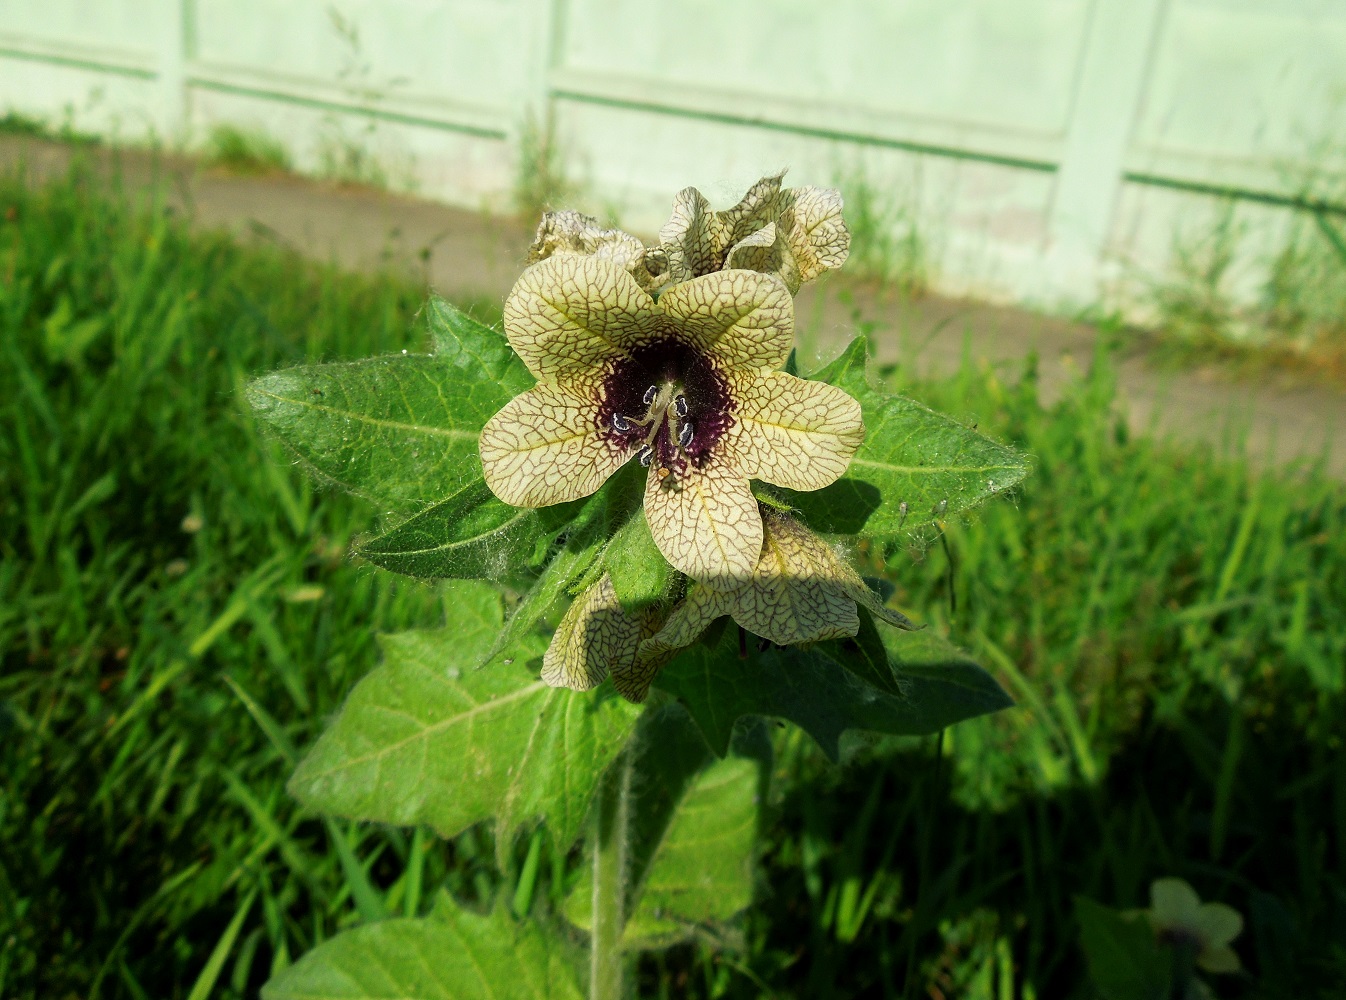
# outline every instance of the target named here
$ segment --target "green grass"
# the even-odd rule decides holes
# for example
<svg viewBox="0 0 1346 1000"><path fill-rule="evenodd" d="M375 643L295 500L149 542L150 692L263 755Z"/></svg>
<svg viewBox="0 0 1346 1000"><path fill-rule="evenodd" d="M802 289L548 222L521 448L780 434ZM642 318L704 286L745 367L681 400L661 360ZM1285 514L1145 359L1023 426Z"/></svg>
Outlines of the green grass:
<svg viewBox="0 0 1346 1000"><path fill-rule="evenodd" d="M564 892L566 860L544 843L525 892L512 872L496 873L489 834L474 830L448 844L409 831L327 824L295 807L283 790L294 748L307 745L376 656L373 633L440 621L436 591L349 562L345 551L378 514L367 504L313 487L255 432L236 390L248 375L303 361L418 349L421 287L394 275L358 277L185 228L151 203L136 206L82 172L42 190L0 179L0 806L0 996L242 997L321 938L380 912L417 912L442 884L468 899L501 893L544 909ZM1150 879L1177 874L1250 918L1237 946L1251 974L1217 983L1220 996L1336 996L1346 974L1346 758L1341 749L1346 645L1346 513L1340 488L1311 470L1256 478L1242 461L1130 439L1114 415L1105 355L1092 376L1049 411L1037 403L1033 378L966 367L959 379L899 386L1029 451L1037 471L1016 496L897 551L859 553L895 578L904 607L974 650L1020 700L1019 708L926 741L857 741L850 765L833 769L794 731L778 730L777 796L764 850L761 901L744 923L742 950L722 956L687 946L641 961L642 996L1075 996L1084 975L1070 903L1076 892L1116 907L1142 906Z"/></svg>
<svg viewBox="0 0 1346 1000"><path fill-rule="evenodd" d="M246 130L222 123L211 130L202 158L207 165L243 175L262 175L285 172L291 169L290 156L282 143L263 132Z"/></svg>

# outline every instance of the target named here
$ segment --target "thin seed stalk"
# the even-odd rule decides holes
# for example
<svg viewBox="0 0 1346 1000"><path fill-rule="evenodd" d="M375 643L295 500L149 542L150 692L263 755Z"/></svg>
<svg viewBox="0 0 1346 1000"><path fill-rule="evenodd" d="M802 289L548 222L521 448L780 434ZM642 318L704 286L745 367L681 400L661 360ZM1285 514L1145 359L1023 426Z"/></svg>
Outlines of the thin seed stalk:
<svg viewBox="0 0 1346 1000"><path fill-rule="evenodd" d="M629 748L618 760L614 769L599 785L597 802L594 810L590 1000L624 1000L624 972L621 939L626 919L625 906L629 868L627 835L631 805L632 757Z"/></svg>

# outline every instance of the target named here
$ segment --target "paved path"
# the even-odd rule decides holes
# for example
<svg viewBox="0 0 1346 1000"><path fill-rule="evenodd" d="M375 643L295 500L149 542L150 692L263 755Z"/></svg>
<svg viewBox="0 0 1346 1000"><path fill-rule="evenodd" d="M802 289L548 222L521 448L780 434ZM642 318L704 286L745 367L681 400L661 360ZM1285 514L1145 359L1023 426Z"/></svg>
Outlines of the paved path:
<svg viewBox="0 0 1346 1000"><path fill-rule="evenodd" d="M194 161L166 158L157 169L168 174L175 196L200 225L227 228L246 238L273 240L307 254L355 268L389 265L414 269L445 297L504 296L520 270L532 228L517 222L370 190L341 188L294 177L246 178L203 170ZM1090 362L1096 332L1090 327L1021 310L930 296L911 303L878 288L833 281L806 288L796 301L802 337L813 338L818 354L833 354L852 334L855 312L873 324L879 360L901 362L924 374L950 373L958 369L966 347L973 359L1003 367L1008 378L1016 376L1019 360L1032 348L1039 352L1042 396L1050 403ZM1234 380L1214 369L1162 373L1151 368L1139 350L1118 361L1119 399L1133 429L1222 449L1225 441L1246 439L1247 454L1261 465L1325 456L1332 475L1346 479L1346 391L1270 374L1258 380ZM0 137L0 167L24 161L34 176L49 176L65 170L72 151L64 145L18 137ZM127 186L148 185L156 169L145 153L120 154Z"/></svg>

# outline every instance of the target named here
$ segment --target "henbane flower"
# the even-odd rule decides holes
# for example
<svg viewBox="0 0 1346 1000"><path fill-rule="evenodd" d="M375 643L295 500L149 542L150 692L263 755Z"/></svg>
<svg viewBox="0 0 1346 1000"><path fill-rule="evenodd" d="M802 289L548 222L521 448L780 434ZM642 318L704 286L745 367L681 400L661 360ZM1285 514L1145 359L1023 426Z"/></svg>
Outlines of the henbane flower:
<svg viewBox="0 0 1346 1000"><path fill-rule="evenodd" d="M849 255L850 235L842 215L842 199L838 190L813 187L786 189L781 186L783 173L759 179L733 208L713 213L706 198L696 188L686 188L675 197L672 215L659 233L660 245L646 254L650 270L667 270L666 280L673 284L723 269L745 268L778 275L793 292L828 269L839 268Z"/></svg>
<svg viewBox="0 0 1346 1000"><path fill-rule="evenodd" d="M777 511L764 511L765 541L751 578L730 589L716 589L695 584L656 632L641 639L632 653L610 664L616 689L630 701L642 701L659 669L677 652L697 639L714 620L727 615L746 631L781 646L853 636L860 630L857 605L898 628L913 629L917 627L902 614L884 605L851 567L829 545L794 518Z"/></svg>
<svg viewBox="0 0 1346 1000"><path fill-rule="evenodd" d="M658 671L679 651L694 642L714 620L727 615L748 632L781 646L852 636L859 630L858 605L892 625L906 629L916 628L904 615L884 605L856 573L824 540L783 512L764 511L764 543L752 577L731 589L716 589L695 583L671 611L648 608L632 614L623 611L607 573L577 597L558 626L544 658L542 677L549 685L589 691L611 674L618 692L630 701L643 702Z"/></svg>
<svg viewBox="0 0 1346 1000"><path fill-rule="evenodd" d="M511 401L485 425L479 441L485 481L500 499L515 506L542 507L587 496L632 457L649 467L643 507L656 546L674 568L711 586L728 587L751 576L760 556L764 529L750 478L797 490L818 490L842 476L864 433L859 404L842 389L779 372L791 349L794 303L780 279L749 270L720 271L671 287L656 302L623 267L597 256L562 253L528 267L511 292L504 307L505 336L538 383Z"/></svg>

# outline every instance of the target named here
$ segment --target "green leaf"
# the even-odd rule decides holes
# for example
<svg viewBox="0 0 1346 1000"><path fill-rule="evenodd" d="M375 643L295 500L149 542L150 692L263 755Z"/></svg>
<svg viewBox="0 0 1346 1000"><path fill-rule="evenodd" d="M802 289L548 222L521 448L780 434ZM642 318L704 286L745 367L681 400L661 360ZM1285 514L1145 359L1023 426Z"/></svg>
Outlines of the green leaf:
<svg viewBox="0 0 1346 1000"><path fill-rule="evenodd" d="M623 947L630 950L660 949L687 939L714 924L728 920L751 904L762 763L739 756L716 761L686 711L674 702L644 715L633 743L632 805L628 834L629 894ZM589 929L592 919L592 870L587 865L565 905L565 916L579 927Z"/></svg>
<svg viewBox="0 0 1346 1000"><path fill-rule="evenodd" d="M572 594L595 579L602 566L599 560L611 535L640 509L641 488L639 484L641 466L630 462L627 467L619 471L597 492L580 505L579 513L568 526L563 544L510 615L487 659L493 663L503 650L531 633L552 607L565 595Z"/></svg>
<svg viewBox="0 0 1346 1000"><path fill-rule="evenodd" d="M626 612L635 612L663 598L669 589L673 571L654 542L643 510L637 510L612 538L604 553L604 566L611 577L617 597Z"/></svg>
<svg viewBox="0 0 1346 1000"><path fill-rule="evenodd" d="M1144 919L1128 919L1119 912L1080 896L1075 896L1075 912L1081 928L1081 939L1091 978L1101 1000L1166 1000L1171 994L1172 960L1156 942L1152 929Z"/></svg>
<svg viewBox="0 0 1346 1000"><path fill-rule="evenodd" d="M498 851L506 852L519 825L540 817L562 846L577 838L597 777L621 749L639 713L607 688L587 695L548 687L524 664L542 654L546 638L532 635L506 649L502 661L488 669L475 669L493 649L503 622L499 596L486 585L459 583L445 603L454 618L445 629L383 636L384 662L356 686L338 716L297 768L289 787L297 798L317 811L356 819L406 825L426 824L447 838L488 817L496 819Z"/></svg>
<svg viewBox="0 0 1346 1000"><path fill-rule="evenodd" d="M425 313L437 358L463 370L472 377L484 377L499 386L505 401L533 386L534 380L503 334L480 323L442 298L432 295L426 304Z"/></svg>
<svg viewBox="0 0 1346 1000"><path fill-rule="evenodd" d="M482 476L477 442L482 425L510 398L496 383L430 356L406 355L287 369L257 379L247 387L247 398L261 422L318 475L378 502L405 509L428 505L450 496Z"/></svg>
<svg viewBox="0 0 1346 1000"><path fill-rule="evenodd" d="M722 756L727 750L736 719L746 715L772 716L794 722L811 735L834 761L840 757L840 736L849 728L896 735L925 735L964 720L1004 708L1013 703L989 673L925 630L883 639L897 686L896 692L865 681L864 674L874 671L872 642L867 652L852 640L756 651L756 639L749 639L747 657L740 660L736 628L725 628L714 643L694 644L660 672L654 685L678 697L695 719L713 749Z"/></svg>
<svg viewBox="0 0 1346 1000"><path fill-rule="evenodd" d="M385 534L358 544L356 554L387 570L422 579L471 579L504 580L518 572L521 567L537 561L578 504L564 504L538 510L513 507L498 500L482 480L476 480L449 498L413 516Z"/></svg>
<svg viewBox="0 0 1346 1000"><path fill-rule="evenodd" d="M584 995L570 950L533 921L515 923L502 907L489 915L480 915L459 907L443 895L432 916L421 919L394 919L347 931L314 949L262 988L263 1000L495 1000L506 997L522 1000L582 1000Z"/></svg>
<svg viewBox="0 0 1346 1000"><path fill-rule="evenodd" d="M817 531L842 534L859 534L874 537L897 537L941 517L970 508L1014 486L1028 474L1029 466L1024 456L911 399L874 390L866 379L867 339L860 337L837 359L812 377L842 387L860 402L867 434L844 476L826 489L808 493L779 491Z"/></svg>

